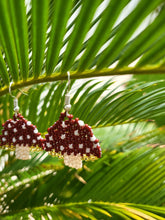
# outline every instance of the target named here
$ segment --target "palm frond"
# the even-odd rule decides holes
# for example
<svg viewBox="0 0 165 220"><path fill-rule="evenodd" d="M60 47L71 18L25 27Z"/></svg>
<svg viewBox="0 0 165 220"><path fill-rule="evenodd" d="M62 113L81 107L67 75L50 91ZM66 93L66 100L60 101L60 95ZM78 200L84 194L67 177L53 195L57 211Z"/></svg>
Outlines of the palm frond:
<svg viewBox="0 0 165 220"><path fill-rule="evenodd" d="M32 158L28 161L15 160L14 153L0 149L0 219L30 218L43 219L108 219L112 216L115 219L165 219L164 209L156 206L164 206L165 202L164 179L165 158L164 137L164 111L165 83L163 77L165 70L164 64L165 8L165 0L131 0L118 1L114 0L96 0L92 2L88 0L61 1L57 0L40 0L14 1L0 1L0 122L2 123L13 115L13 101L9 93L9 82L14 81L11 88L13 95L19 97L20 110L24 117L36 124L43 135L47 128L56 121L64 105L64 98L67 88L66 83L62 81L67 79L67 71L70 71L72 94L72 114L97 129L98 134L104 149L102 158L94 163L86 161L82 170L76 171L63 166L63 162L49 156L43 152L32 152ZM133 74L137 76L135 81L123 84L122 89L116 86L113 79L105 82L91 80L81 84L76 79L124 74ZM18 89L27 87L28 96L21 95ZM140 74L145 75L142 83ZM104 146L106 140L109 142ZM109 141L112 135L115 136Z"/></svg>
<svg viewBox="0 0 165 220"><path fill-rule="evenodd" d="M153 144L159 144L164 143L163 140L160 143L160 136L162 139L163 133L163 129L156 129L156 125L155 122L151 121L152 122L145 122L131 123L113 126L98 128L93 129L95 136L99 139L102 149L113 150L120 150L124 151L130 149L146 145L150 143ZM132 148L130 147L128 146L132 146ZM162 131L162 136L161 134ZM141 140L143 139L144 141Z"/></svg>
<svg viewBox="0 0 165 220"><path fill-rule="evenodd" d="M4 60L5 64L7 61L6 69L8 66L10 70L10 74L15 82L17 82L19 78L19 73L18 66L17 55L14 37L12 26L10 18L10 14L8 9L8 5L7 1L0 3L0 27L1 25L0 32L0 37L1 51L2 51L5 58ZM2 71L4 76L8 74L9 74L9 72L5 71L3 71L4 69L3 67L1 70Z"/></svg>
<svg viewBox="0 0 165 220"><path fill-rule="evenodd" d="M165 152L164 148L157 148L153 149L148 147L134 150L130 152L120 153L117 155L114 154L110 160L107 160L106 157L88 166L91 170L89 172L83 171L79 175L86 179L85 180L88 184L83 186L74 179L69 185L74 192L74 198L82 201L90 199L95 200L100 200L117 202L121 202L125 201L130 202L148 204L163 205L164 201L163 196L164 183L163 185L164 167L164 160ZM160 189L157 191L158 187ZM73 196L72 199L73 202Z"/></svg>
<svg viewBox="0 0 165 220"><path fill-rule="evenodd" d="M104 157L96 162L95 163L89 162L85 165L83 170L78 173L74 170L69 170L67 167L63 168L57 161L49 158L45 158L42 154L33 158L26 164L24 170L20 167L24 165L22 161L9 160L5 162L8 166L1 171L1 183L2 189L0 194L4 201L3 210L9 205L9 212L35 206L43 206L45 202L53 204L72 202L89 201L87 200L97 201L122 202L128 202L162 206L164 203L164 170L165 148L156 147L158 148L142 147L144 148L132 150L131 152L119 153L112 152L106 153ZM13 170L12 165L16 168Z"/></svg>
<svg viewBox="0 0 165 220"><path fill-rule="evenodd" d="M29 57L28 50L28 28L27 23L26 10L25 5L23 1L18 2L14 0L9 4L7 3L9 7L9 11L11 20L11 24L13 31L14 38L17 56L17 63L19 63L19 74L23 80L23 81L27 80L28 76L29 66L29 60L28 55ZM15 27L19 27L20 28L15 28Z"/></svg>
<svg viewBox="0 0 165 220"><path fill-rule="evenodd" d="M139 62L144 59L142 55L142 57L140 57L145 51L149 50L150 45L156 46L157 48L157 41L161 41L161 38L164 38L164 31L163 31L165 27L163 27L164 23L163 20L164 22L165 17L164 8L162 8L160 12L153 22L142 32L133 40L127 44L121 53L121 59L119 60L118 67L122 67L123 65L127 66L131 63L138 58L140 58L140 60ZM159 22L160 26L156 26ZM147 43L146 41L147 38Z"/></svg>
<svg viewBox="0 0 165 220"><path fill-rule="evenodd" d="M132 149L141 147L146 146L155 147L160 145L161 147L161 144L163 148L164 144L164 134L165 130L164 127L165 126L161 127L151 130L150 131L145 133L145 132L140 135L134 136L128 140L122 141L116 144L118 145L115 146L115 150L116 148L124 150L124 151L129 149L130 150Z"/></svg>
<svg viewBox="0 0 165 220"><path fill-rule="evenodd" d="M93 80L81 84L81 85L77 91L77 82L72 81L72 95L71 102L72 106L71 113L76 117L80 118L93 127L100 127L111 126L144 121L153 120L159 115L164 113L164 86L162 88L163 80L145 83L139 83L141 84L134 83L126 88L121 88L118 92L118 85L115 86L115 81L111 80L104 83L104 84L100 81ZM19 98L20 111L24 116L39 128L40 132L44 133L48 127L52 125L58 118L64 107L64 95L67 89L65 82L57 83L47 84L33 87L28 90L28 94L26 97L24 94L20 96L20 92L16 93ZM1 123L3 123L10 117L12 117L13 101L9 95L5 97L1 97L1 104L0 109L4 112L0 117Z"/></svg>
<svg viewBox="0 0 165 220"><path fill-rule="evenodd" d="M131 1L125 0L117 4L115 0L109 2L98 0L91 4L87 1L79 1L75 4L72 0L62 4L58 1L44 1L40 4L35 0L28 2L27 6L22 0L20 4L15 1L9 4L6 2L1 3L1 11L0 16L1 24L0 33L1 51L2 55L0 59L1 81L2 81L0 95L6 94L9 90L4 86L9 84L9 78L15 82L11 88L14 89L44 82L66 79L66 72L70 69L72 79L96 76L120 74L159 73L164 73L163 60L164 53L163 50L157 55L152 56L155 51L159 51L163 44L164 30L164 0L154 1L138 1L135 5L135 0ZM131 63L138 59L140 59L139 65L128 68ZM117 67L109 69L110 65L117 61L118 63ZM127 11L127 15L123 14L123 10Z"/></svg>
<svg viewBox="0 0 165 220"><path fill-rule="evenodd" d="M44 57L45 50L45 46L47 31L47 26L49 7L49 1L44 1L40 2L36 0L35 0L33 1L32 2L32 58L33 70L34 78L38 78L38 77L42 72L42 68Z"/></svg>
<svg viewBox="0 0 165 220"><path fill-rule="evenodd" d="M133 219L138 220L149 220L147 219L153 220L157 219L158 220L163 220L164 218L160 216L164 216L164 210L158 207L149 206L132 204L120 204L101 202L84 202L82 203L71 203L59 205L55 205L49 204L48 206L44 206L38 207L31 209L22 210L11 215L6 214L3 216L1 216L1 219L9 220L11 219L22 218L46 219L50 219L54 218L59 219L89 219L94 220L98 219L98 216L103 218L106 219L110 219L114 214L117 215L118 219L125 219L129 220ZM154 213L159 213L159 215L158 215Z"/></svg>

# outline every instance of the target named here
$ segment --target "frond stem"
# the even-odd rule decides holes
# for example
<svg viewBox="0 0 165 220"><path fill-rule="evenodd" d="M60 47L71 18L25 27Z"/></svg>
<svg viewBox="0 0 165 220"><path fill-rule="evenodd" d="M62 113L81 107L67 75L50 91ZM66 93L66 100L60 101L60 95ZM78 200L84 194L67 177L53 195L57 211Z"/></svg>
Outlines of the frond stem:
<svg viewBox="0 0 165 220"><path fill-rule="evenodd" d="M83 72L71 71L70 74L71 79L82 79L86 78L103 77L119 75L125 75L129 74L130 75L134 74L138 75L143 74L165 74L165 67L163 66L149 66L144 68L128 67L127 67L119 69L111 68L112 69L107 68L99 71L97 70L87 70ZM62 80L66 80L68 79L67 72L65 75L63 72L63 74L55 72L56 73L52 73L52 75L48 76L45 74L37 78L30 78L26 81L19 81L19 82L12 85L11 90L19 89L25 87L33 85L42 83L53 82ZM1 89L0 90L0 96L2 96L8 93L9 91L9 87L6 86Z"/></svg>

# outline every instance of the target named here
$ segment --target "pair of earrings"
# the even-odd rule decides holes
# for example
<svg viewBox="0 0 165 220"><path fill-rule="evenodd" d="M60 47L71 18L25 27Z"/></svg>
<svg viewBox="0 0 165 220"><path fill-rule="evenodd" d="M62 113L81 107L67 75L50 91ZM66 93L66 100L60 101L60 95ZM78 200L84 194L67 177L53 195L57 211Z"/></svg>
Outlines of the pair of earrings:
<svg viewBox="0 0 165 220"><path fill-rule="evenodd" d="M19 112L18 101L14 96L14 114L13 118L6 121L3 125L2 135L0 135L0 144L2 147L7 146L11 149L15 150L16 158L24 160L30 159L29 152L35 149L35 151L43 150L47 151L50 155L59 157L64 159L64 165L77 169L82 168L82 160L94 160L101 157L101 149L99 144L99 140L94 136L91 127L82 121L77 118L73 120L73 115L69 114L70 108L71 110L69 89L70 85L70 75L68 72L68 88L67 93L65 96L65 104L64 108L65 112L60 114L59 120L55 122L52 126L47 129L48 132L45 136L45 138L42 138L36 127L31 122L24 119L22 115ZM9 88L9 92L11 95L11 84Z"/></svg>

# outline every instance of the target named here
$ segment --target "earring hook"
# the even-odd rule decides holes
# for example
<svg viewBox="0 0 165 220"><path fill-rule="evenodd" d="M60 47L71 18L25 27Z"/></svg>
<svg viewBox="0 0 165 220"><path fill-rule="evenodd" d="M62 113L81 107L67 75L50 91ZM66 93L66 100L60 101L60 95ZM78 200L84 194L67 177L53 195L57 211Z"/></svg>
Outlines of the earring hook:
<svg viewBox="0 0 165 220"><path fill-rule="evenodd" d="M68 115L68 111L69 112L71 108L70 101L70 93L69 95L70 87L70 72L68 71L67 73L68 77L67 92L65 96L65 103L64 108L66 112L66 115Z"/></svg>
<svg viewBox="0 0 165 220"><path fill-rule="evenodd" d="M19 111L18 100L13 94L12 96L11 90L11 86L13 83L14 82L10 82L9 87L9 93L12 98L14 98L14 111L16 115Z"/></svg>
<svg viewBox="0 0 165 220"><path fill-rule="evenodd" d="M14 82L10 82L9 87L9 92L10 96L14 99L14 111L16 115L19 111L18 100L16 97L17 96L12 95L11 90L11 86L13 83ZM29 95L23 92L23 91L19 89L20 92L25 95Z"/></svg>
<svg viewBox="0 0 165 220"><path fill-rule="evenodd" d="M13 83L14 82L10 82L9 87L9 93L12 98L16 98L16 97L12 95L11 90L11 86Z"/></svg>
<svg viewBox="0 0 165 220"><path fill-rule="evenodd" d="M11 86L13 83L14 82L10 82L9 87L9 92L10 96L14 99L14 111L16 115L19 111L18 100L16 97L17 96L12 95L11 90ZM20 88L19 90L20 92L25 95L29 95L25 93L24 93Z"/></svg>

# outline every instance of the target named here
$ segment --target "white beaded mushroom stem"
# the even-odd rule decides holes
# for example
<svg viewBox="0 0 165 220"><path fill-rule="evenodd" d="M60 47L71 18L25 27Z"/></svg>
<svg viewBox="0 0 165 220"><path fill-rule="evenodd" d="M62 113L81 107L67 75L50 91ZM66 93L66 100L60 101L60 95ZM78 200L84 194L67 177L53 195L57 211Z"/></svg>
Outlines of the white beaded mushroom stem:
<svg viewBox="0 0 165 220"><path fill-rule="evenodd" d="M78 169L82 168L82 158L80 154L78 154L75 156L73 152L71 155L69 155L66 153L64 153L64 163L65 165L70 167L73 168Z"/></svg>
<svg viewBox="0 0 165 220"><path fill-rule="evenodd" d="M16 147L15 153L16 157L16 159L26 160L30 159L29 151L29 147L27 144L26 146L17 144Z"/></svg>

